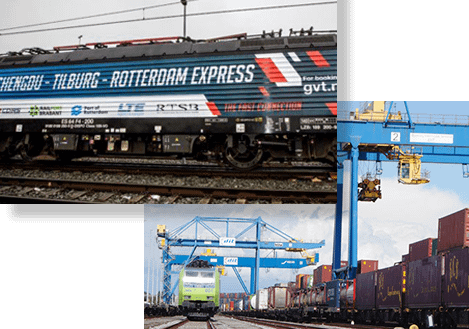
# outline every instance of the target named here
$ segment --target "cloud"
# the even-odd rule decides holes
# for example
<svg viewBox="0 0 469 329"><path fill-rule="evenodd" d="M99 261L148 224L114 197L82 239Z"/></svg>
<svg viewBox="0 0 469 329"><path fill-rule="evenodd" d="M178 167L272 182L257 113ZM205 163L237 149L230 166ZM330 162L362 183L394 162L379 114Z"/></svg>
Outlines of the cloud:
<svg viewBox="0 0 469 329"><path fill-rule="evenodd" d="M428 185L409 186L397 183L397 179L382 179L382 189L383 199L378 200L374 203L368 202L360 202L358 210L359 216L358 248L359 258L368 259L379 259L379 268L390 266L395 262L400 261L402 255L408 253L408 244L430 237L437 238L438 232L438 219L467 207L460 199L457 193L440 189L436 186Z"/></svg>

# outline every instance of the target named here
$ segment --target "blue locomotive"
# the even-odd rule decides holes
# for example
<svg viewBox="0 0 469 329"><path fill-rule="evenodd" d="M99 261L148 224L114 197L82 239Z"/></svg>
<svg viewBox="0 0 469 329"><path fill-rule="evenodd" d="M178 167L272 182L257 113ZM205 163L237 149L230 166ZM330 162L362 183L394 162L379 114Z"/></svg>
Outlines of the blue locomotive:
<svg viewBox="0 0 469 329"><path fill-rule="evenodd" d="M336 163L337 66L337 36L333 34L318 34L308 31L299 35L282 36L272 33L255 36L237 35L230 39L197 41L178 38L164 38L64 47L56 47L53 52L35 48L0 56L0 158L9 158L19 154L27 160L45 153L64 160L86 155L118 155L192 157L196 159L224 162L239 169L250 169L270 159L312 161Z"/></svg>

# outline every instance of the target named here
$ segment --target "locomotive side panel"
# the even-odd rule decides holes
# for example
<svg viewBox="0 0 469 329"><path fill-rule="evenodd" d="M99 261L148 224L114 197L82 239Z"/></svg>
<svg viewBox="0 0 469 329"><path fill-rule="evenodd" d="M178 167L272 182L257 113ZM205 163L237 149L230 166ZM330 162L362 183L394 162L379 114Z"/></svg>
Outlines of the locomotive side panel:
<svg viewBox="0 0 469 329"><path fill-rule="evenodd" d="M191 56L140 61L132 61L9 68L0 70L0 107L1 127L3 132L16 132L21 128L23 133L32 132L62 132L103 133L116 127L116 120L108 124L107 119L118 119L119 127L129 133L155 133L155 126L161 126L160 133L183 132L188 128L197 133L206 126L215 126L216 130L223 133L227 123L234 124L234 118L246 118L242 121L238 121L237 132L241 130L241 123L259 132L317 132L334 131L336 108L337 60L336 49L319 50L303 49L294 51L246 52L230 55L204 56ZM193 118L213 119L200 121L191 128L192 122L181 123L189 127L172 128L169 119ZM293 122L281 120L277 117L301 117ZM151 119L151 124L141 127L140 123ZM136 119L145 119L137 124L131 124Z"/></svg>

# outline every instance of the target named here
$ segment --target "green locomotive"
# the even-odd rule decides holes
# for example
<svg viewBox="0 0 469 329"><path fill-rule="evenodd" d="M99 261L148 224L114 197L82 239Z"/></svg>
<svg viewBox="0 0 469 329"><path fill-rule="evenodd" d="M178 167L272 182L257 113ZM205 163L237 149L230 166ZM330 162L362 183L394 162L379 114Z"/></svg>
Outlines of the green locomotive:
<svg viewBox="0 0 469 329"><path fill-rule="evenodd" d="M220 275L217 269L206 262L194 261L181 270L179 277L179 295L178 304L181 311L188 319L202 319L207 320L215 314L219 307L219 289Z"/></svg>

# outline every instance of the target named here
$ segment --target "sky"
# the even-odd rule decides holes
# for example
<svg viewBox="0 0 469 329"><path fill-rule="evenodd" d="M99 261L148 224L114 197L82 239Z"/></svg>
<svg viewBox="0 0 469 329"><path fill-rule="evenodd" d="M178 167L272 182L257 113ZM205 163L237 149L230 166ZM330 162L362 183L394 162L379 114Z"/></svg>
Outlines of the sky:
<svg viewBox="0 0 469 329"><path fill-rule="evenodd" d="M183 6L179 3L172 5L121 14L19 29L3 30L8 28L80 17L177 2L177 0L137 0L133 1L117 0L96 0L66 1L52 0L45 2L22 0L3 0L0 15L0 54L10 51L18 51L25 48L38 47L51 50L54 46L76 45L79 41L78 37L82 35L81 44L85 43L175 36L183 36L183 18L150 20L154 17L183 14ZM308 29L313 26L315 30L337 30L337 4L325 4L316 6L270 10L188 17L186 23L187 36L196 39L210 38L241 33L260 34L264 30L269 31L283 29L283 35L288 34L291 27L295 30ZM327 2L318 0L310 1L295 0L291 1L279 0L240 0L236 1L220 0L194 0L187 3L187 14L225 10L306 3ZM6 33L26 31L40 29L139 19L145 17L146 21L78 28L22 34L6 35Z"/></svg>

